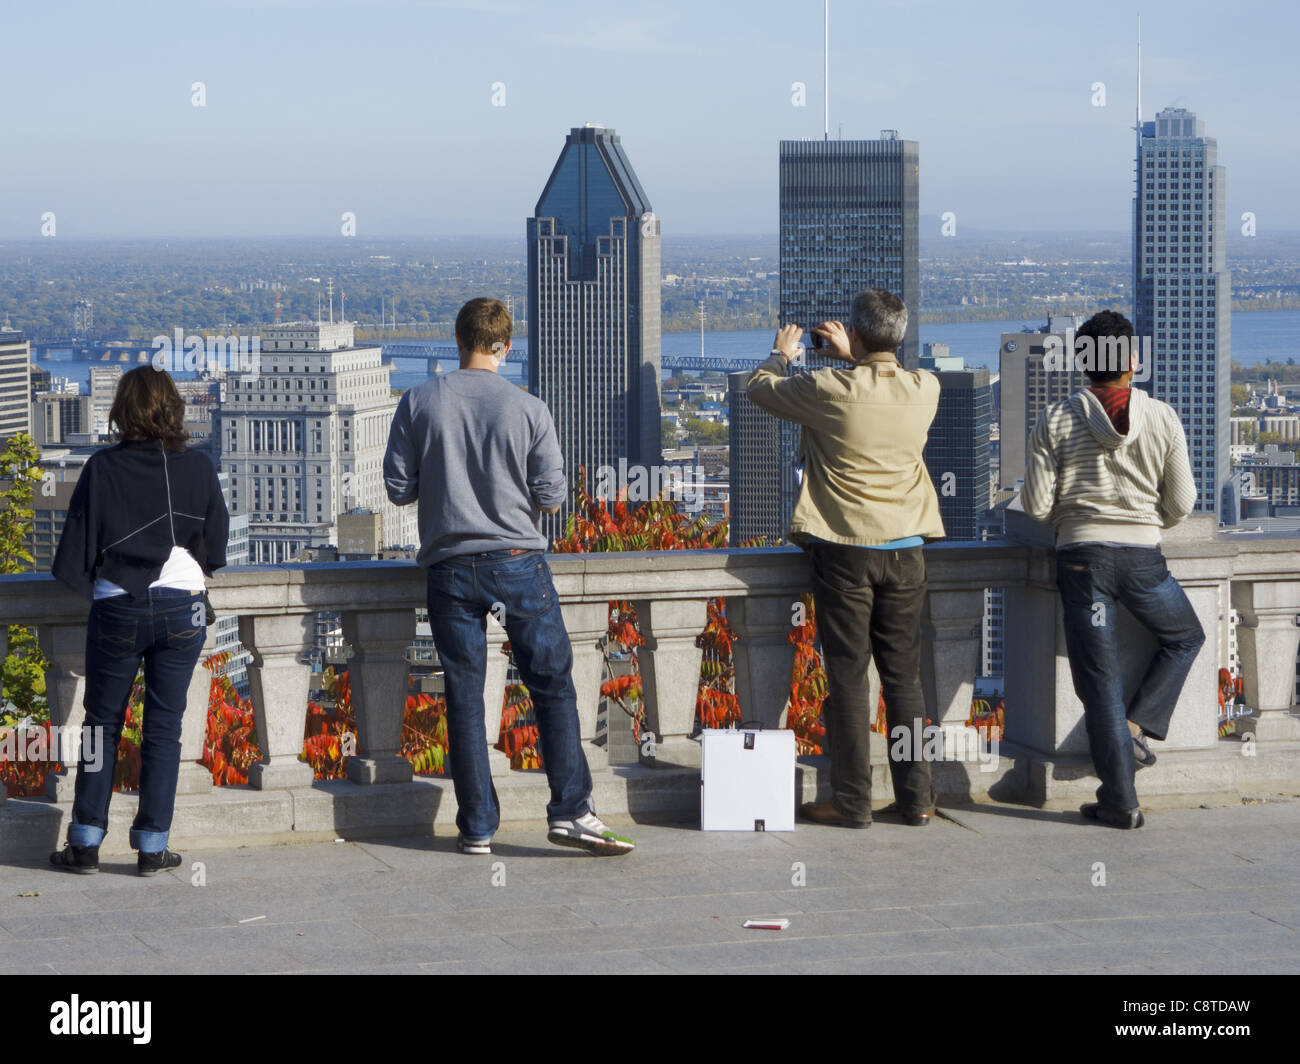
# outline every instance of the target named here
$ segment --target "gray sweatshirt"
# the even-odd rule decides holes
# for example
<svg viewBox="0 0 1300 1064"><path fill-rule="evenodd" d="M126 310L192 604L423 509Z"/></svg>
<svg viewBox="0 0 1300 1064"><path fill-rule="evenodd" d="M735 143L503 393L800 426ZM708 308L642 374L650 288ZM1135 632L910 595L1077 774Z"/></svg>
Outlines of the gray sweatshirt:
<svg viewBox="0 0 1300 1064"><path fill-rule="evenodd" d="M545 549L548 545L538 526L541 511L559 506L567 496L564 463L551 414L543 402L489 370L459 370L431 379L404 394L394 416L383 467L387 495L394 504L405 505L417 500L421 542L417 562L426 567L458 555L510 549Z"/></svg>

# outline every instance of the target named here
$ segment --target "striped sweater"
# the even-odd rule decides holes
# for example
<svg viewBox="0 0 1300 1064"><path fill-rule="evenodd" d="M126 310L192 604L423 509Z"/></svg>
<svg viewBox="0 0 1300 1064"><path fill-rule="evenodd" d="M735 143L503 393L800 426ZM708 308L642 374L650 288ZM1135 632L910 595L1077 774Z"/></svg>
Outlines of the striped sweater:
<svg viewBox="0 0 1300 1064"><path fill-rule="evenodd" d="M1086 388L1050 406L1040 417L1028 441L1026 477L1021 498L1024 509L1033 519L1053 524L1057 546L1083 542L1102 542L1148 546L1159 545L1161 529L1172 528L1188 516L1197 499L1183 427L1174 408L1138 389L1132 389L1129 405L1129 431L1123 435L1116 429L1099 398Z"/></svg>

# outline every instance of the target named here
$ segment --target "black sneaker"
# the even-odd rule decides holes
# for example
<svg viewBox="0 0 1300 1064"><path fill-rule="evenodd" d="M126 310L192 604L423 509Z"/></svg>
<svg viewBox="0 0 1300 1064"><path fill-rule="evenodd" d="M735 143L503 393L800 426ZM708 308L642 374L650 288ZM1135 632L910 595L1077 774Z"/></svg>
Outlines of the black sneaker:
<svg viewBox="0 0 1300 1064"><path fill-rule="evenodd" d="M1104 806L1096 802L1082 804L1080 810L1081 814L1086 818L1120 829L1135 829L1143 827L1145 822L1143 814L1139 808L1128 811L1118 811Z"/></svg>
<svg viewBox="0 0 1300 1064"><path fill-rule="evenodd" d="M63 850L50 854L51 865L78 874L86 875L98 873L99 869L99 846L78 847L68 843Z"/></svg>
<svg viewBox="0 0 1300 1064"><path fill-rule="evenodd" d="M182 855L166 849L157 853L148 853L141 850L138 855L137 871L140 876L152 876L161 871L177 868L182 864Z"/></svg>

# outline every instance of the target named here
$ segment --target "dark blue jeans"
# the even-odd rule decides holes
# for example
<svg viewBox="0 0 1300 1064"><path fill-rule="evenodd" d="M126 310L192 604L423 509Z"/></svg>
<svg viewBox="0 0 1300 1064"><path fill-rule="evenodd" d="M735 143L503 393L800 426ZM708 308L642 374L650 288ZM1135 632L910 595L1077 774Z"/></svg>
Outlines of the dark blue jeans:
<svg viewBox="0 0 1300 1064"><path fill-rule="evenodd" d="M458 805L456 825L465 838L491 838L500 824L499 802L490 773L486 739L484 693L487 661L486 618L490 611L504 624L518 671L531 696L537 720L542 761L550 785L549 820L575 818L593 810L591 802L592 779L581 743L575 688L571 677L572 651L549 568L540 550L515 555L503 551L450 558L428 570L428 601L432 636L445 673L448 732L448 759Z"/></svg>
<svg viewBox="0 0 1300 1064"><path fill-rule="evenodd" d="M107 827L117 752L133 681L143 658L144 689L139 806L129 837L132 848L153 853L165 850L173 814L180 759L181 726L190 681L205 641L206 631L202 593L169 588L151 588L144 601L134 602L126 595L96 600L91 607L86 644L85 725L98 730L96 745L103 744L97 771L94 762L87 762L84 743L78 765L69 841L76 846L99 846Z"/></svg>
<svg viewBox="0 0 1300 1064"><path fill-rule="evenodd" d="M1139 806L1134 783L1134 753L1128 719L1139 725L1145 735L1162 741L1190 668L1205 640L1205 633L1185 593L1169 572L1159 547L1082 546L1061 548L1057 553L1057 581L1063 602L1065 635L1075 690L1084 705L1086 730L1094 766L1101 783L1096 795L1100 804L1124 813ZM1159 646L1127 707L1124 700L1117 633L1117 603L1121 604L1158 639Z"/></svg>

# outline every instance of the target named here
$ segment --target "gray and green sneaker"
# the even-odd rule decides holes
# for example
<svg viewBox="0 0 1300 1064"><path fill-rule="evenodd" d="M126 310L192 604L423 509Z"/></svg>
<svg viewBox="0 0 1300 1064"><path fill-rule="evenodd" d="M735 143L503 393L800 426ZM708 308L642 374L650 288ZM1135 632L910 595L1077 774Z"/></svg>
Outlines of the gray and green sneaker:
<svg viewBox="0 0 1300 1064"><path fill-rule="evenodd" d="M635 844L629 839L613 832L593 813L588 813L578 818L550 821L547 840L557 845L582 849L598 856L627 854L635 848Z"/></svg>

